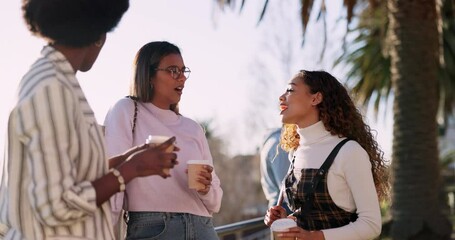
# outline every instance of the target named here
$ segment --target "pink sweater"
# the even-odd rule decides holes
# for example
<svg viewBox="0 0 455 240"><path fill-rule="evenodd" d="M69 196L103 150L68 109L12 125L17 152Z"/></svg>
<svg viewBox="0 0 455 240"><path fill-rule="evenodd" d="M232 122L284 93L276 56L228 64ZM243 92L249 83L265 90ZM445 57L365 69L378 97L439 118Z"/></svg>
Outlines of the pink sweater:
<svg viewBox="0 0 455 240"><path fill-rule="evenodd" d="M159 176L152 176L133 179L126 187L128 202L127 210L136 211L171 212L190 213L196 215L209 217L215 212L219 212L223 192L220 186L220 181L214 170L212 174L212 185L209 192L205 195L200 195L194 190L189 190L186 169L188 160L201 159L213 162L204 132L200 125L191 119L177 115L173 111L160 109L151 103L138 102L138 109L135 133L133 139L132 132L132 127L134 111L134 104L131 99L125 98L119 100L109 111L104 122L107 152L108 157L122 153L133 146L143 144L149 135L155 135L176 136L176 144L181 150L177 152L179 164L172 169L170 178L164 179ZM122 208L123 192L112 196L111 203L114 215L118 214Z"/></svg>

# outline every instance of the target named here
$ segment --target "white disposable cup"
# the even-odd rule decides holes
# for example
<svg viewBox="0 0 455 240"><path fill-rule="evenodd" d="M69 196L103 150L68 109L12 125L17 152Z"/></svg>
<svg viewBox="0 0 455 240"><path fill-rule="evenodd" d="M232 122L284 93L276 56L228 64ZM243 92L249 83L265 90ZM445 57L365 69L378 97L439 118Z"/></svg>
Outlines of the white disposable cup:
<svg viewBox="0 0 455 240"><path fill-rule="evenodd" d="M155 146L159 145L164 142L171 138L170 136L154 135L148 135L150 136L146 139L146 143L150 145L151 146ZM174 148L174 145L170 145L169 147L165 149L165 152L173 152ZM168 168L164 168L163 171L165 174L169 174L170 173L170 169Z"/></svg>
<svg viewBox="0 0 455 240"><path fill-rule="evenodd" d="M188 162L187 160L188 178L188 187L191 189L198 190L196 191L202 190L206 188L206 186L198 181L199 177L199 173L202 172L206 171L204 168L205 164L211 166L210 162L207 160L189 160Z"/></svg>
<svg viewBox="0 0 455 240"><path fill-rule="evenodd" d="M270 227L273 234L273 240L293 240L296 238L292 237L277 237L277 234L280 232L287 232L289 228L295 227L297 226L296 222L292 219L286 218L282 218L274 221Z"/></svg>

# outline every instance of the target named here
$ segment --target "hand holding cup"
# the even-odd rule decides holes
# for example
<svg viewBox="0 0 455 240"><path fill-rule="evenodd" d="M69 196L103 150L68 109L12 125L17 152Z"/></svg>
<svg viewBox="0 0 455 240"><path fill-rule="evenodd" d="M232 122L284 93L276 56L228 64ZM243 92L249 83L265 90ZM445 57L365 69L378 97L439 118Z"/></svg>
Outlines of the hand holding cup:
<svg viewBox="0 0 455 240"><path fill-rule="evenodd" d="M171 177L168 170L174 167L178 163L177 159L177 155L174 151L178 151L178 148L174 148L175 137L173 137L158 145L150 146L146 144L140 147L140 150L138 150L133 153L128 157L128 161L120 167L128 167L129 169L123 177L127 181L135 177L140 177L154 175L159 175L164 178ZM169 148L170 149L174 150L169 152Z"/></svg>
<svg viewBox="0 0 455 240"><path fill-rule="evenodd" d="M153 135L149 135L147 139L146 140L146 144L153 147L154 146L158 146L158 145L163 143L170 139L170 137L169 136ZM164 150L164 151L169 153L173 152L176 147L174 144L170 144L172 145L168 145ZM170 176L170 170L169 168L165 168L164 170L163 168L164 173Z"/></svg>
<svg viewBox="0 0 455 240"><path fill-rule="evenodd" d="M208 160L190 160L187 162L188 166L188 184L189 188L197 191L201 194L204 195L208 193L210 189L212 178L212 174L213 168Z"/></svg>
<svg viewBox="0 0 455 240"><path fill-rule="evenodd" d="M297 225L295 221L291 219L287 218L280 218L282 219L278 219L272 223L270 227L273 234L273 239L276 240L296 240L295 236L290 236L285 233L292 229L293 229L298 226Z"/></svg>

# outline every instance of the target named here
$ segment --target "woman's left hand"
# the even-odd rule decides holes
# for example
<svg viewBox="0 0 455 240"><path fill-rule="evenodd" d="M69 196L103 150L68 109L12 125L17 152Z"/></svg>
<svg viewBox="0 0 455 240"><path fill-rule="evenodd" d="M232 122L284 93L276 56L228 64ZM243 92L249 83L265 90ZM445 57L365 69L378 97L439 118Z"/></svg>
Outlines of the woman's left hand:
<svg viewBox="0 0 455 240"><path fill-rule="evenodd" d="M206 171L202 171L199 173L199 177L198 182L199 182L205 185L205 189L199 190L198 189L198 193L202 195L206 195L209 192L211 184L212 179L212 175L213 167L212 167L208 165L204 165L204 170Z"/></svg>
<svg viewBox="0 0 455 240"><path fill-rule="evenodd" d="M322 231L307 231L299 227L292 227L294 228L290 228L287 232L281 232L277 234L278 237L282 237L285 238L289 237L293 237L297 240L325 240L325 238Z"/></svg>

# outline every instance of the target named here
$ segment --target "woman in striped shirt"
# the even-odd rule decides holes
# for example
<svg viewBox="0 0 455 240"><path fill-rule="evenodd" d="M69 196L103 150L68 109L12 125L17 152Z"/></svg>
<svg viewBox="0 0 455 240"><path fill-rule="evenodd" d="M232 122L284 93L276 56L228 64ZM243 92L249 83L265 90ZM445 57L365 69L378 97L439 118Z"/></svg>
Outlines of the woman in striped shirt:
<svg viewBox="0 0 455 240"><path fill-rule="evenodd" d="M164 178L169 176L161 171L165 168L172 168L176 163L176 153L165 153L164 149L173 143L174 138L155 148L144 145L133 148L108 160L106 157L102 130L96 122L93 111L89 105L75 75L77 71L89 71L95 61L106 39L106 34L115 27L129 6L128 0L90 0L68 1L30 0L24 1L22 7L25 20L31 32L47 40L49 44L43 48L41 57L33 64L20 83L17 102L9 117L6 155L0 192L0 239L114 239L109 200L114 193L125 190L125 184L137 177L153 175L159 175Z"/></svg>

